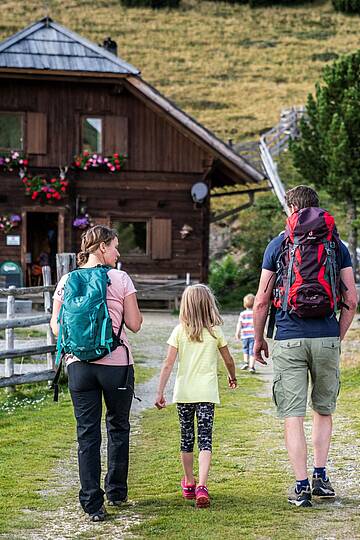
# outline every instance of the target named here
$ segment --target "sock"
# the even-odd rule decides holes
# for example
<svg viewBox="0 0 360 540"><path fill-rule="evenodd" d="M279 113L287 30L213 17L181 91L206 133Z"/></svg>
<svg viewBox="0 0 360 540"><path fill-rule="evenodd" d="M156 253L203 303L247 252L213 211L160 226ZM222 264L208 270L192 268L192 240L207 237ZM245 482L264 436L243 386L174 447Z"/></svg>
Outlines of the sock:
<svg viewBox="0 0 360 540"><path fill-rule="evenodd" d="M322 478L324 481L327 480L326 469L325 467L314 467L313 474L313 478Z"/></svg>
<svg viewBox="0 0 360 540"><path fill-rule="evenodd" d="M296 480L296 487L295 489L296 493L300 493L302 490L306 490L310 486L308 478L307 478L303 480Z"/></svg>

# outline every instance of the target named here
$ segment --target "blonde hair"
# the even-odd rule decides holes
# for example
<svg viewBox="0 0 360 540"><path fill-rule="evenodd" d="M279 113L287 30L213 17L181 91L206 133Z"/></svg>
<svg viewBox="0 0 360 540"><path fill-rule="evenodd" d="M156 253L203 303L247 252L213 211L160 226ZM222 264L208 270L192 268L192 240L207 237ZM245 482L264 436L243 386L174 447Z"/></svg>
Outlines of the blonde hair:
<svg viewBox="0 0 360 540"><path fill-rule="evenodd" d="M252 308L254 304L255 297L252 293L245 295L244 300L243 298L243 303L244 307L250 309Z"/></svg>
<svg viewBox="0 0 360 540"><path fill-rule="evenodd" d="M83 233L81 237L81 251L77 255L77 262L79 266L83 266L88 260L90 254L96 252L102 242L103 242L108 246L114 238L117 238L117 234L115 230L102 225L95 225Z"/></svg>
<svg viewBox="0 0 360 540"><path fill-rule="evenodd" d="M195 284L187 287L182 296L180 307L180 321L184 326L188 338L192 341L201 342L203 329L206 328L211 335L215 338L213 327L223 323L216 304L216 300L210 289L205 284Z"/></svg>

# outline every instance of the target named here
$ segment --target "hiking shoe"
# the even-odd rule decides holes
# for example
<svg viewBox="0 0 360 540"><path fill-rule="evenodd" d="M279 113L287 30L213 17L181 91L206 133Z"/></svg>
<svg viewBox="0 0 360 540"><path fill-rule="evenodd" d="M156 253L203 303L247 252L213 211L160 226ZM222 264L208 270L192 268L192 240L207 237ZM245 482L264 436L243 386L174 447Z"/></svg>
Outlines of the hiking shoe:
<svg viewBox="0 0 360 540"><path fill-rule="evenodd" d="M95 522L101 522L105 520L107 513L103 504L100 509L98 511L91 514L89 514L90 521Z"/></svg>
<svg viewBox="0 0 360 540"><path fill-rule="evenodd" d="M195 499L195 492L196 484L186 484L185 482L185 478L182 478L181 483L182 492L182 496L186 499Z"/></svg>
<svg viewBox="0 0 360 540"><path fill-rule="evenodd" d="M310 486L305 487L307 488L301 490L298 494L295 487L293 488L289 494L288 498L288 502L293 505L297 507L312 507L311 496L312 498Z"/></svg>
<svg viewBox="0 0 360 540"><path fill-rule="evenodd" d="M248 369L248 365L249 364L245 363L239 368L242 370L247 370Z"/></svg>
<svg viewBox="0 0 360 540"><path fill-rule="evenodd" d="M126 496L124 499L114 500L108 500L108 503L106 503L110 506L122 506L122 504L126 503L128 499Z"/></svg>
<svg viewBox="0 0 360 540"><path fill-rule="evenodd" d="M325 481L323 478L319 477L313 477L312 480L312 495L317 497L324 498L334 498L335 496L335 492L328 477Z"/></svg>
<svg viewBox="0 0 360 540"><path fill-rule="evenodd" d="M195 490L196 503L196 507L199 508L208 508L210 505L210 499L207 487L205 486L198 486Z"/></svg>

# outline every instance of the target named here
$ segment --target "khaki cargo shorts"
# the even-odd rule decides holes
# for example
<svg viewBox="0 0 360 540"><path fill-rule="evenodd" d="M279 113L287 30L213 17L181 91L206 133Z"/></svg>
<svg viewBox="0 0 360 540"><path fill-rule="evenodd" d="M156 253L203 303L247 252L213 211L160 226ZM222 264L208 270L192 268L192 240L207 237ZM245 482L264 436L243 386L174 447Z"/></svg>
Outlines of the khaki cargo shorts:
<svg viewBox="0 0 360 540"><path fill-rule="evenodd" d="M339 368L340 354L340 337L327 337L325 338L313 338L282 340L276 340L272 352L272 356L274 373L272 393L274 402L277 408L278 416L283 417L301 417L306 415L306 408L309 380L311 384L311 395L309 404L318 414L329 415L335 411L337 398L340 388L340 372Z"/></svg>

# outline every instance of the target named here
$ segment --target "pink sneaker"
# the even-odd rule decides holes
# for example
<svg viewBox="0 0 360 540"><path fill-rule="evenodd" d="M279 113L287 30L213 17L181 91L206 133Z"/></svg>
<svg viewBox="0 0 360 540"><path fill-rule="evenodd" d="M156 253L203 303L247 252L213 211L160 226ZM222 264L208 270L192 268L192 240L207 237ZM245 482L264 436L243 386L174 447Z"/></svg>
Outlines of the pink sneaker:
<svg viewBox="0 0 360 540"><path fill-rule="evenodd" d="M185 478L182 478L181 483L182 492L182 496L186 499L195 499L195 492L196 484L190 485L185 484Z"/></svg>
<svg viewBox="0 0 360 540"><path fill-rule="evenodd" d="M210 505L210 499L207 487L203 485L201 487L200 485L195 489L196 507L199 508L208 508Z"/></svg>

